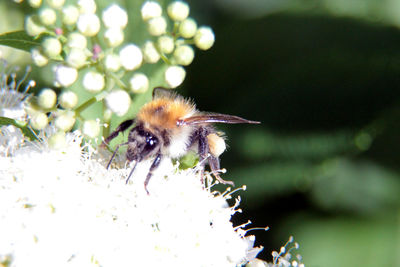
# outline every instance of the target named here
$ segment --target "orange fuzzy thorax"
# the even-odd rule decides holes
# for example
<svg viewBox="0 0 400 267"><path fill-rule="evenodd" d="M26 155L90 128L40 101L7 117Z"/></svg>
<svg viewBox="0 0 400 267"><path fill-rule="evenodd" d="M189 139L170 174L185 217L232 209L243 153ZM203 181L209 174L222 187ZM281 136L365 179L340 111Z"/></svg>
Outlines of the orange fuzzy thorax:
<svg viewBox="0 0 400 267"><path fill-rule="evenodd" d="M139 112L137 116L137 120L144 122L149 127L158 127L166 129L173 129L177 127L177 122L178 120L192 116L196 111L194 105L188 101L180 97L175 98L161 97L163 98L158 98L144 105Z"/></svg>

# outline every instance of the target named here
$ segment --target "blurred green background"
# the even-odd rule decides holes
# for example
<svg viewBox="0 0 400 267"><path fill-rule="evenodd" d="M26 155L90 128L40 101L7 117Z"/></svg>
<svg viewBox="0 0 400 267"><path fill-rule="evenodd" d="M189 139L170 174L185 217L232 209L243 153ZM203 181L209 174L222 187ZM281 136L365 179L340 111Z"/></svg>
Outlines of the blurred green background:
<svg viewBox="0 0 400 267"><path fill-rule="evenodd" d="M270 251L279 249L291 234L300 245L300 252L307 266L400 266L400 39L400 0L209 0L198 1L190 0L191 13L198 23L212 26L216 35L216 45L209 51L196 51L196 59L187 69L187 79L179 90L183 95L193 98L201 110L238 115L249 119L262 121L262 125L218 125L227 133L229 148L221 157L222 166L229 171L222 178L235 181L238 186L246 184L248 189L241 193L243 214L236 215L234 220L237 225L251 219L254 227L270 227L270 231L252 231L257 237L257 245L265 246L260 258L271 260ZM14 15L15 22L0 31L22 27ZM12 10L2 1L0 11L3 15Z"/></svg>

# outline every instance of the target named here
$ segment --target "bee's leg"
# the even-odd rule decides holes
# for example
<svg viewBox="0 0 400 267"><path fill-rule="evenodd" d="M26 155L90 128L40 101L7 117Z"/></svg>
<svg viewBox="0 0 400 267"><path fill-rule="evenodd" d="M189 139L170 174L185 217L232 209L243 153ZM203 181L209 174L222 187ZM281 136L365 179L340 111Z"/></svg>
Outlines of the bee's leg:
<svg viewBox="0 0 400 267"><path fill-rule="evenodd" d="M130 127L135 121L134 119L130 119L123 122L117 127L115 131L114 131L103 141L102 146L104 146L108 144L111 140L118 136L119 133L124 131Z"/></svg>
<svg viewBox="0 0 400 267"><path fill-rule="evenodd" d="M146 191L149 196L149 190L148 192L147 186L151 177L152 177L153 172L159 165L161 161L162 157L160 152L159 151L151 166L148 173L145 181L144 184L145 191Z"/></svg>
<svg viewBox="0 0 400 267"><path fill-rule="evenodd" d="M209 148L206 132L207 132L206 129L202 128L200 128L197 133L198 142L198 146L199 162L203 163L202 164L201 175L201 182L204 188L205 185L204 178L204 164L205 160L207 157L209 152Z"/></svg>
<svg viewBox="0 0 400 267"><path fill-rule="evenodd" d="M219 158L214 156L210 155L208 159L209 164L212 171L215 177L220 183L224 184L228 184L234 186L234 182L232 181L228 181L224 180L219 176L218 172L220 169L220 165Z"/></svg>
<svg viewBox="0 0 400 267"><path fill-rule="evenodd" d="M107 170L110 166L112 161L115 157L117 152L121 146L126 145L127 145L130 143L128 142L120 144L117 145L113 154L106 168Z"/></svg>

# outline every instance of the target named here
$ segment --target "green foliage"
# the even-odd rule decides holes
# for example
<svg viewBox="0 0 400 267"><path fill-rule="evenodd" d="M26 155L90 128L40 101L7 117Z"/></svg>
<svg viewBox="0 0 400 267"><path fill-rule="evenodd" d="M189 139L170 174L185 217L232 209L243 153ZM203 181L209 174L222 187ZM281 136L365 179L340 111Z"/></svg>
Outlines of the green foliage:
<svg viewBox="0 0 400 267"><path fill-rule="evenodd" d="M29 52L34 48L40 46L43 36L39 38L35 38L31 36L30 36L23 30L19 31L17 31L4 33L0 34L0 45L8 46L11 47Z"/></svg>
<svg viewBox="0 0 400 267"><path fill-rule="evenodd" d="M12 125L20 129L24 135L25 136L29 138L31 140L37 140L37 133L25 122L20 121L18 120L12 119L5 117L0 117L0 126L8 125Z"/></svg>

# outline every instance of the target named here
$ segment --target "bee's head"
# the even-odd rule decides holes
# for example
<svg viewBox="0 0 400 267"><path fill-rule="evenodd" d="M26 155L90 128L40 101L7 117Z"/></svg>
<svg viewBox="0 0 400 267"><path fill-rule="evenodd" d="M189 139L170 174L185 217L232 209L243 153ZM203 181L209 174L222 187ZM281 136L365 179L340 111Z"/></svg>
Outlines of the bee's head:
<svg viewBox="0 0 400 267"><path fill-rule="evenodd" d="M158 152L160 144L158 137L150 131L144 128L142 124L139 124L130 131L128 139L127 159L130 161L140 161L154 155Z"/></svg>

